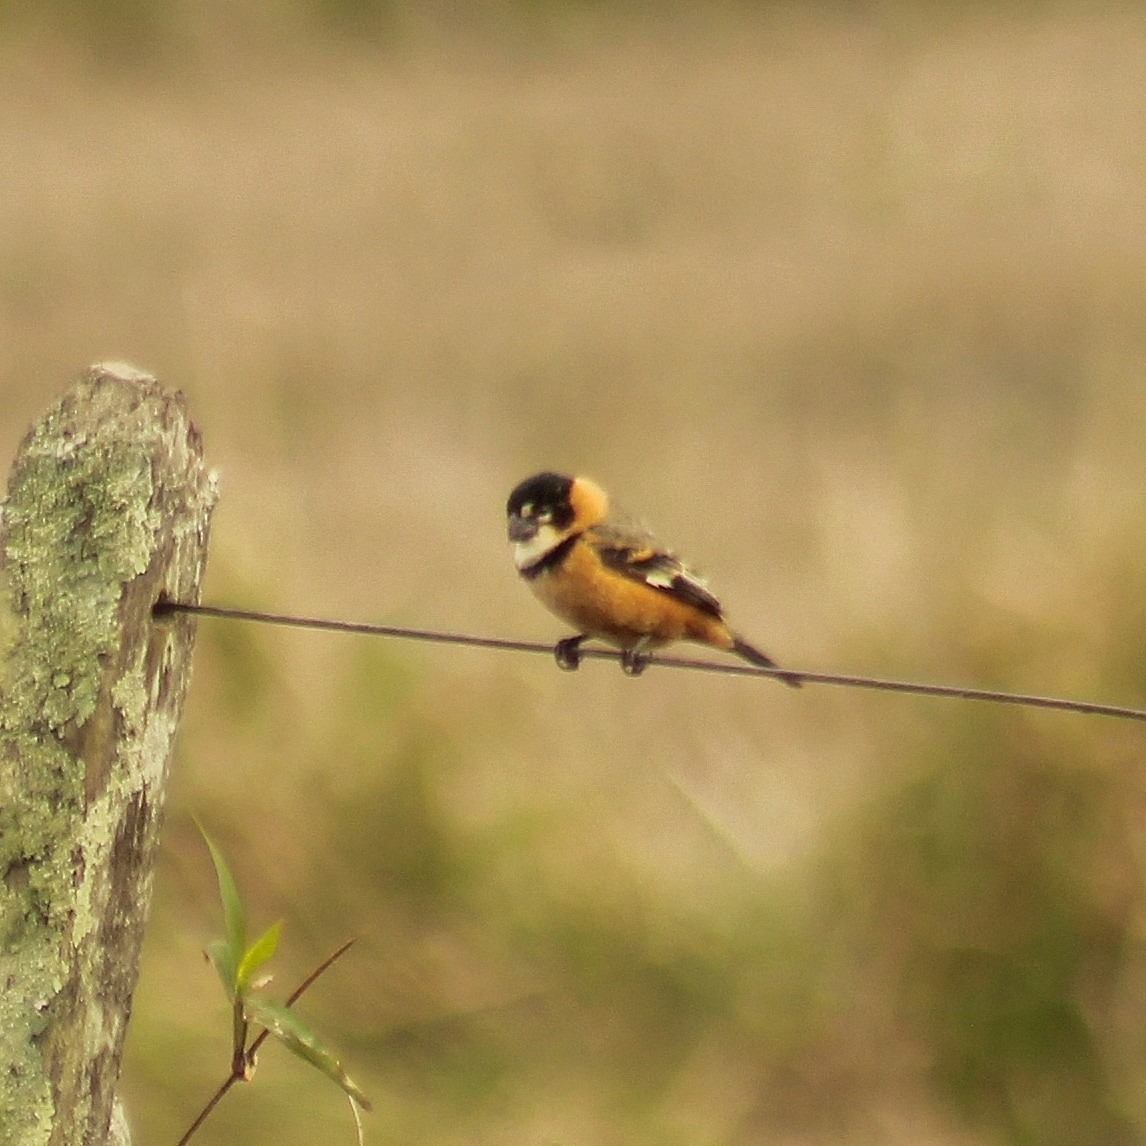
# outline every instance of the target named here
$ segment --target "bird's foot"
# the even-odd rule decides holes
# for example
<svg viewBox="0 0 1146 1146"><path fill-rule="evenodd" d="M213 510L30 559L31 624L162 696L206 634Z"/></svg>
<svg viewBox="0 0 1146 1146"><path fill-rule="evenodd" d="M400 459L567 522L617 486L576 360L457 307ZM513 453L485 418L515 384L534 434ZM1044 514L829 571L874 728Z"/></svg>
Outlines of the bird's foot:
<svg viewBox="0 0 1146 1146"><path fill-rule="evenodd" d="M627 675L633 677L641 675L648 666L650 656L638 646L622 650L621 657L621 669Z"/></svg>
<svg viewBox="0 0 1146 1146"><path fill-rule="evenodd" d="M586 638L583 634L559 640L556 645L554 652L557 665L565 671L576 671L580 666L582 659L580 646Z"/></svg>

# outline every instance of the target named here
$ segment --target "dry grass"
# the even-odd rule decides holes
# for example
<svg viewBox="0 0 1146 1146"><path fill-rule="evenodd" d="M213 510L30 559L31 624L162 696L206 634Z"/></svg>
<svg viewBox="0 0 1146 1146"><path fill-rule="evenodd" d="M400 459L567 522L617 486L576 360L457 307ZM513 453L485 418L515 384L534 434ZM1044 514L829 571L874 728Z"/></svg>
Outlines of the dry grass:
<svg viewBox="0 0 1146 1146"><path fill-rule="evenodd" d="M513 482L542 465L589 470L709 570L743 628L784 662L1060 691L1132 702L1142 696L1146 218L1146 22L1133 9L918 13L890 5L876 13L717 10L658 20L575 8L460 30L405 10L407 36L384 50L306 48L289 30L263 43L251 12L232 41L207 7L189 10L190 54L176 67L93 68L29 34L0 69L0 446L9 454L24 424L88 361L127 357L187 391L223 481L207 596L315 612L540 636L558 635L511 575L500 508ZM223 1059L209 975L195 956L212 923L207 866L187 825L192 808L212 821L262 913L288 915L298 969L353 930L367 938L314 1004L379 1102L373 1140L504 1143L1119 1142L1144 1125L1137 883L1140 732L1060 717L982 714L920 702L649 674L637 684L592 664L577 677L494 656L204 628L128 1069L141 1141L172 1138ZM267 1058L267 1077L201 1140L331 1141L348 1119L323 1089Z"/></svg>

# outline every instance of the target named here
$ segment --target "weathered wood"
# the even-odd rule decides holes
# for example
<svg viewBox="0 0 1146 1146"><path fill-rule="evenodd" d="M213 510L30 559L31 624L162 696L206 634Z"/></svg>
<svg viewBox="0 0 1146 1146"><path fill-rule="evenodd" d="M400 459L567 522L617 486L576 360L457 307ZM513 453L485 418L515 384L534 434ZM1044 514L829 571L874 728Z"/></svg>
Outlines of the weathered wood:
<svg viewBox="0 0 1146 1146"><path fill-rule="evenodd" d="M0 679L0 1146L67 1146L125 1141L120 1110L111 1129L115 1090L151 892L152 868L171 752L190 672L194 622L184 614L157 623L150 613L158 597L197 601L216 489L181 397L167 394L149 377L121 364L95 367L27 433L15 459L0 522L0 641L6 654Z"/></svg>

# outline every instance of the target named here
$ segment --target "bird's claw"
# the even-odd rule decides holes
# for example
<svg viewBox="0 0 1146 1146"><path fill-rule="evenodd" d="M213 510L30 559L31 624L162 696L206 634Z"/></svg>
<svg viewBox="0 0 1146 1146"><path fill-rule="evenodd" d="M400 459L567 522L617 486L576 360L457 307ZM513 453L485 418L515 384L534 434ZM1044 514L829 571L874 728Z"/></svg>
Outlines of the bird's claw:
<svg viewBox="0 0 1146 1146"><path fill-rule="evenodd" d="M580 646L585 639L586 635L579 635L559 640L554 649L556 663L562 670L575 671L580 667L583 657ZM649 654L638 647L621 650L620 661L623 672L627 675L634 677L641 675L649 665Z"/></svg>
<svg viewBox="0 0 1146 1146"><path fill-rule="evenodd" d="M580 645L585 638L581 635L560 640L556 645L554 652L557 665L565 671L576 671L580 666L582 659Z"/></svg>

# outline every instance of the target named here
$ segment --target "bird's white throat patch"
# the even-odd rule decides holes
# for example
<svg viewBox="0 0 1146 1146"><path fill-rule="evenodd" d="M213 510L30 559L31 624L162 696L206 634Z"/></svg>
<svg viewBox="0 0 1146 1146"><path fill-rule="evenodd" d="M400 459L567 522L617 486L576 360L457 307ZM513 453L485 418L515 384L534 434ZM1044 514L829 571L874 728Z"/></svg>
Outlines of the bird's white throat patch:
<svg viewBox="0 0 1146 1146"><path fill-rule="evenodd" d="M554 526L546 524L539 527L537 533L527 541L517 542L514 547L514 563L519 571L524 570L535 564L566 539Z"/></svg>

